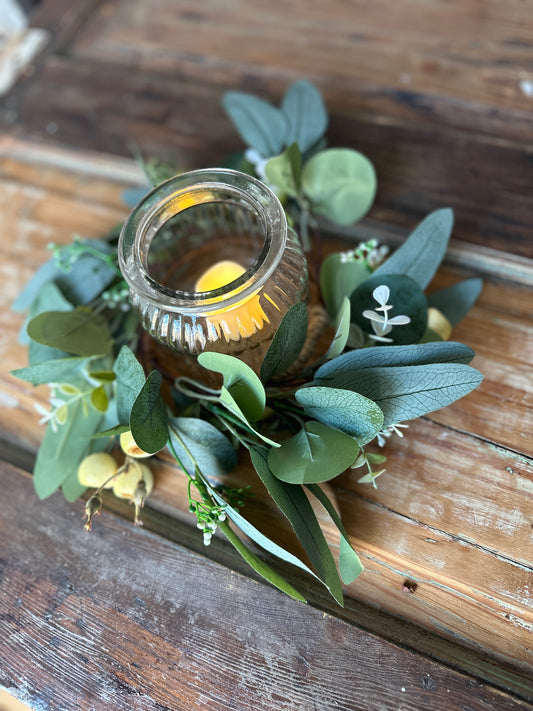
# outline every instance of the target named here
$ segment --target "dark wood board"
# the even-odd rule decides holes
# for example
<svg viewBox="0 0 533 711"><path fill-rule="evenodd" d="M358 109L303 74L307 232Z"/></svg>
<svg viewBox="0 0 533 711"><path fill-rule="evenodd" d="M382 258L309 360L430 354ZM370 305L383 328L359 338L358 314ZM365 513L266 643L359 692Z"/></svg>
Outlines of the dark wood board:
<svg viewBox="0 0 533 711"><path fill-rule="evenodd" d="M456 709L514 711L532 706L462 673L449 669L303 604L297 605L276 591L108 515L102 519L89 537L78 524L77 513L58 496L40 504L32 495L30 480L10 465L0 465L0 546L2 562L0 589L0 683L31 706L41 709L152 709L156 710L255 711L277 709L304 711L396 709L419 711L426 709Z"/></svg>

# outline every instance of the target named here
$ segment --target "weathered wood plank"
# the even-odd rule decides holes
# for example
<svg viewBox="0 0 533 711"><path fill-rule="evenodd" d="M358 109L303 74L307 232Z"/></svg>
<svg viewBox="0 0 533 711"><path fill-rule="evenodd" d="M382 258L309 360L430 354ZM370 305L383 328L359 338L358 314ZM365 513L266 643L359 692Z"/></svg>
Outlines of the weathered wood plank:
<svg viewBox="0 0 533 711"><path fill-rule="evenodd" d="M410 711L427 709L518 710L532 706L492 687L373 636L317 610L293 602L276 591L128 525L108 515L90 537L72 525L75 514L58 496L42 504L31 497L30 482L12 467L1 464L0 485L5 493L0 502L0 548L2 552L2 576L0 582L0 683L33 707L44 708L169 709L205 708L211 711L241 711L265 709L309 710L401 708Z"/></svg>
<svg viewBox="0 0 533 711"><path fill-rule="evenodd" d="M407 227L413 225L432 209L448 205L456 210L456 238L528 257L532 256L533 230L530 217L533 209L530 186L533 153L522 141L516 143L454 130L423 120L412 120L388 115L360 114L336 105L329 133L332 145L345 145L364 151L377 167L379 189L376 202L370 213L371 218ZM98 63L51 56L21 92L10 97L11 104L0 105L0 121L10 122L14 131L87 149L131 155L134 145L149 156L156 155L167 159L174 154L181 168L214 165L242 145L220 106L224 89L240 87L226 77L227 84L223 86L194 83L177 72L170 77L138 73L107 65L104 72ZM272 96L279 101L281 90ZM353 92L343 89L344 96Z"/></svg>

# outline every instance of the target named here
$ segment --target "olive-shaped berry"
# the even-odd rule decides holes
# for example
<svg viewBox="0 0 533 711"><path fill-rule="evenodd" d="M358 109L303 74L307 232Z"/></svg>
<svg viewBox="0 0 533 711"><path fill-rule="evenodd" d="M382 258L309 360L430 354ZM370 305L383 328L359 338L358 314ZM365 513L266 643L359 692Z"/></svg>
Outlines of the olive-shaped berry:
<svg viewBox="0 0 533 711"><path fill-rule="evenodd" d="M116 473L118 466L114 458L109 453L93 453L83 459L78 468L78 481L84 486L91 488L99 488ZM112 488L113 482L111 479L105 486L105 488Z"/></svg>
<svg viewBox="0 0 533 711"><path fill-rule="evenodd" d="M140 481L144 481L146 491L146 495L150 494L153 489L154 482L152 472L148 466L137 461L129 461L121 469L123 473L119 473L113 483L113 494L119 498L128 499L132 499L135 491Z"/></svg>
<svg viewBox="0 0 533 711"><path fill-rule="evenodd" d="M120 445L125 454L131 457L136 458L144 458L149 457L152 455L146 452L139 447L136 443L130 430L128 430L120 435Z"/></svg>

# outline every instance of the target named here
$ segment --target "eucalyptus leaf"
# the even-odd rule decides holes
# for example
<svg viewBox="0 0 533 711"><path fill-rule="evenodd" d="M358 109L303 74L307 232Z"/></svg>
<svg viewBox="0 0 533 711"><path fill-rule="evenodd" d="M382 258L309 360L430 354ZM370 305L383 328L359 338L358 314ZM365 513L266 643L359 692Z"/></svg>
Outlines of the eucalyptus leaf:
<svg viewBox="0 0 533 711"><path fill-rule="evenodd" d="M300 601L306 602L305 598L289 583L278 573L252 552L249 549L230 527L227 522L221 522L219 527L229 541L235 548L250 566L254 570L261 576L277 588L291 597Z"/></svg>
<svg viewBox="0 0 533 711"><path fill-rule="evenodd" d="M31 340L27 332L27 325L30 320L44 312L51 311L71 311L74 307L65 298L55 283L51 282L44 285L41 289L39 294L34 300L29 309L28 317L23 326L20 339L22 343L28 343L28 360L30 365L32 365L49 360L55 360L68 357L70 355L65 351L40 344L35 341Z"/></svg>
<svg viewBox="0 0 533 711"><path fill-rule="evenodd" d="M464 318L479 296L481 292L483 284L482 280L478 278L473 278L457 283L450 287L434 292L428 296L428 305L439 310L448 320L452 326L456 325Z"/></svg>
<svg viewBox="0 0 533 711"><path fill-rule="evenodd" d="M261 379L265 384L272 376L281 374L294 363L301 351L306 339L308 324L308 315L306 303L296 303L285 314L277 330L261 365Z"/></svg>
<svg viewBox="0 0 533 711"><path fill-rule="evenodd" d="M430 213L417 227L404 244L398 249L374 272L375 277L391 274L402 274L409 277L418 283L421 289L425 289L433 277L445 254L453 225L453 211L447 207Z"/></svg>
<svg viewBox="0 0 533 711"><path fill-rule="evenodd" d="M235 400L227 389L223 386L220 391L220 398L219 400L220 404L240 422L245 425L246 429L255 434L265 442L273 447L280 447L279 443L275 442L264 435L253 427L245 416Z"/></svg>
<svg viewBox="0 0 533 711"><path fill-rule="evenodd" d="M145 382L145 377L143 368L133 353L127 346L123 346L118 355L114 365L114 372L116 376L116 390L117 412L118 420L121 425L129 426L130 420L130 415L133 405Z"/></svg>
<svg viewBox="0 0 533 711"><path fill-rule="evenodd" d="M367 158L360 153L351 149L327 149L314 155L305 165L302 172L302 189L313 204L314 211L341 225L351 224L364 216L372 204L376 191L376 174L373 166Z"/></svg>
<svg viewBox="0 0 533 711"><path fill-rule="evenodd" d="M295 398L304 408L307 415L314 418L320 422L353 437L361 446L371 441L382 428L383 424L383 414L376 402L355 392L345 389L318 386L300 388L295 394ZM354 461L359 447L355 446L355 454L350 464Z"/></svg>
<svg viewBox="0 0 533 711"><path fill-rule="evenodd" d="M152 371L147 378L131 409L130 425L133 438L138 446L147 453L155 453L165 447L169 437L167 412L166 407L161 397L160 392L162 377L158 371Z"/></svg>
<svg viewBox="0 0 533 711"><path fill-rule="evenodd" d="M282 442L279 448L271 449L268 456L268 464L273 474L282 481L292 484L315 483L330 480L344 471L351 465L356 458L359 450L358 444L353 438L338 430L319 422L309 421L304 426L297 434Z"/></svg>
<svg viewBox="0 0 533 711"><path fill-rule="evenodd" d="M352 374L365 368L398 366L421 365L432 363L469 363L475 355L474 351L467 346L461 343L449 341L437 343L418 344L403 346L390 346L386 348L374 348L351 351L323 365L316 371L314 382L318 385L327 385L331 387L340 388L345 386Z"/></svg>
<svg viewBox="0 0 533 711"><path fill-rule="evenodd" d="M54 311L42 313L31 320L28 325L28 336L39 343L77 355L83 356L106 355L110 350L112 343L107 320L103 316L83 307L70 311Z"/></svg>
<svg viewBox="0 0 533 711"><path fill-rule="evenodd" d="M316 484L306 485L306 487L320 502L327 512L341 534L340 543L339 568L342 580L347 585L353 582L363 570L363 566L357 554L351 544L349 537L339 516L332 503L326 494L320 486Z"/></svg>
<svg viewBox="0 0 533 711"><path fill-rule="evenodd" d="M38 452L34 468L33 477L34 487L37 494L41 499L47 498L73 474L77 472L78 465L88 452L91 442L91 437L99 427L102 420L102 414L80 399L76 398L67 403L67 421L62 425L58 425L56 430L49 424Z"/></svg>
<svg viewBox="0 0 533 711"><path fill-rule="evenodd" d="M91 393L91 402L94 407L99 411L103 413L107 410L108 404L108 399L106 391L105 386L101 385L94 389Z"/></svg>
<svg viewBox="0 0 533 711"><path fill-rule="evenodd" d="M87 487L79 482L78 477L77 470L74 470L62 484L61 487L62 492L65 498L68 502L73 502L82 496L87 489Z"/></svg>
<svg viewBox="0 0 533 711"><path fill-rule="evenodd" d="M46 361L42 362L23 368L11 371L11 374L20 379L30 383L36 386L41 384L50 383L58 383L67 382L73 376L78 374L81 368L88 364L88 358L72 357Z"/></svg>
<svg viewBox="0 0 533 711"><path fill-rule="evenodd" d="M232 91L225 94L222 102L225 110L235 125L243 141L250 147L258 151L262 156L267 157L279 154L285 144L288 130L287 121L282 112L267 102L255 96L245 93Z"/></svg>
<svg viewBox="0 0 533 711"><path fill-rule="evenodd" d="M281 154L270 159L266 164L264 169L267 180L281 190L294 197L299 195L301 184L301 169L302 157L297 144L294 143Z"/></svg>
<svg viewBox="0 0 533 711"><path fill-rule="evenodd" d="M384 414L383 428L395 423L416 418L446 406L467 394L481 383L483 376L476 370L464 364L442 362L422 365L378 367L370 367L352 370L337 380L337 376L328 382L342 382L342 387L370 398L377 404ZM427 347L434 344L424 344Z"/></svg>
<svg viewBox="0 0 533 711"><path fill-rule="evenodd" d="M288 89L282 101L281 109L287 120L288 128L286 139L287 144L297 143L302 152L306 151L318 141L325 133L328 123L328 115L320 92L314 85L304 79L292 84Z"/></svg>
<svg viewBox="0 0 533 711"><path fill-rule="evenodd" d="M266 457L259 449L253 448L250 453L253 466L273 499L292 526L318 576L326 586L338 604L343 605L342 587L332 554L326 541L309 501L301 487L281 481L274 476L269 464L270 455Z"/></svg>
<svg viewBox="0 0 533 711"><path fill-rule="evenodd" d="M180 461L190 476L195 476L196 464L203 474L210 477L222 476L232 470L238 462L236 451L226 436L207 421L197 418L179 417L169 419L169 427L170 439Z"/></svg>
<svg viewBox="0 0 533 711"><path fill-rule="evenodd" d="M370 277L370 272L365 265L340 253L330 255L323 260L320 269L319 281L323 302L331 318L336 318L343 304L345 298L350 296L357 286Z"/></svg>
<svg viewBox="0 0 533 711"><path fill-rule="evenodd" d="M213 352L202 352L198 358L198 363L207 369L222 374L224 386L228 391L248 421L253 422L257 420L263 415L266 402L265 390L260 380L253 370L244 362L230 355Z"/></svg>
<svg viewBox="0 0 533 711"><path fill-rule="evenodd" d="M345 298L337 318L337 322L336 331L332 342L328 350L325 355L326 360L334 359L340 356L344 350L347 344L350 332L350 319L351 307L349 299Z"/></svg>
<svg viewBox="0 0 533 711"><path fill-rule="evenodd" d="M108 438L120 435L130 430L129 426L119 424L111 427L103 431L94 434L92 439L101 439Z"/></svg>

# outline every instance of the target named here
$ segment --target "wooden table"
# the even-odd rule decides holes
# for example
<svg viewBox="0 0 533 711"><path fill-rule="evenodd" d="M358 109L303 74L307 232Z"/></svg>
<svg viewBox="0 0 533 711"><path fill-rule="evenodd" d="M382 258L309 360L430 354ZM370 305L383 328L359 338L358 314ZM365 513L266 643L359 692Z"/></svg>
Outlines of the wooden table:
<svg viewBox="0 0 533 711"><path fill-rule="evenodd" d="M531 99L527 97L526 45L532 30L518 0L499 6L450 3L451 9L410 0L398 13L393 3L329 4L327 10L294 1L281 7L234 3L238 10L228 19L221 2L198 4L157 0L149 12L142 2L84 0L64 12L63 0L45 0L34 22L52 33L48 50L0 104L0 203L2 268L0 531L0 684L35 709L412 709L532 709L533 556L532 375L531 286L532 282ZM453 335L476 350L474 365L486 375L481 388L454 405L411 424L407 438L388 444L389 463L376 491L358 483L353 473L340 476L330 487L366 570L346 591L346 608L336 608L311 581L289 573L311 602L304 607L258 581L221 539L205 549L186 509L185 479L165 456L157 459L157 487L144 512L145 529L133 529L128 509L111 500L90 537L81 530L82 504L67 505L59 495L38 503L28 474L43 431L33 404L47 402L47 388L34 389L8 374L25 363L25 350L15 340L23 319L8 307L29 276L46 259L48 242L67 243L74 233L97 237L126 216L121 191L141 182L139 170L127 154L133 142L149 155L177 151L182 167L209 165L240 143L218 106L223 90L240 87L276 100L290 81L304 75L322 87L332 116L331 143L361 148L376 164L379 178L378 200L365 220L344 235L351 242L373 235L394 246L429 209L450 204L458 216L452 249L434 284L439 287L467 276L483 276L486 285L478 304ZM268 533L291 542L289 527L270 506L244 461L229 481L254 484L257 496L247 504L247 516ZM339 545L325 518L324 531L333 548Z"/></svg>

